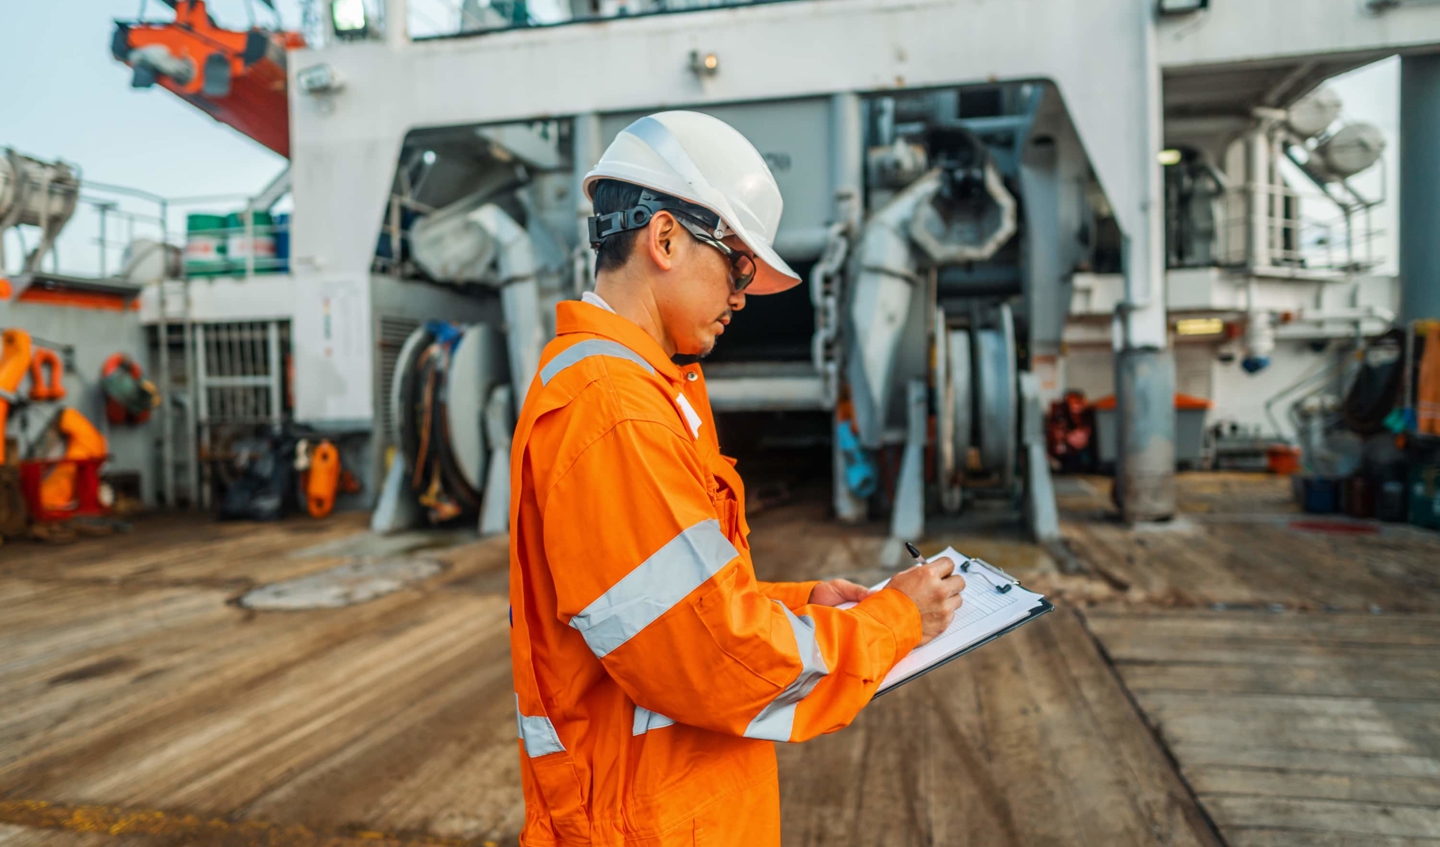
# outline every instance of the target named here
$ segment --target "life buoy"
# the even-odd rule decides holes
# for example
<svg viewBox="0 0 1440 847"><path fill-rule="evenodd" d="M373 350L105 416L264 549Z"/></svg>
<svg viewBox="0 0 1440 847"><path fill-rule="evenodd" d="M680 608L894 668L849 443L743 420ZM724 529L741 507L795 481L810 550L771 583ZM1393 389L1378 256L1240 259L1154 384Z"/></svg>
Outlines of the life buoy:
<svg viewBox="0 0 1440 847"><path fill-rule="evenodd" d="M310 452L306 494L307 510L313 518L322 518L330 514L334 507L341 474L340 456L337 449L331 441L324 440Z"/></svg>
<svg viewBox="0 0 1440 847"><path fill-rule="evenodd" d="M62 381L63 368L59 355L53 350L45 348L35 348L29 369L32 381L31 400L39 402L63 400L66 394ZM49 370L49 382L45 381L44 376L47 366Z"/></svg>
<svg viewBox="0 0 1440 847"><path fill-rule="evenodd" d="M158 390L150 383L144 380L142 368L126 354L116 353L107 358L101 368L101 386L106 398L105 410L107 421L114 425L136 425L148 421L152 408L158 404ZM122 375L122 381L114 378L117 373ZM129 380L123 380L123 375L129 375Z"/></svg>

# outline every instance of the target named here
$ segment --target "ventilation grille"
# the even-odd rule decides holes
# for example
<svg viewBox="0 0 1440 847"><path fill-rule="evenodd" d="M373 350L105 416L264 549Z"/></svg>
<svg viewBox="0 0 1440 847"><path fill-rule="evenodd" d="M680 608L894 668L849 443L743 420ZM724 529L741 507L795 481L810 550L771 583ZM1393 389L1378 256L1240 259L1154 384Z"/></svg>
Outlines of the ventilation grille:
<svg viewBox="0 0 1440 847"><path fill-rule="evenodd" d="M379 321L378 338L378 353L377 384L375 394L377 408L376 419L379 424L378 430L383 441L381 450L397 444L398 438L390 397L400 352L407 338L420 326L420 322L409 318L381 317Z"/></svg>

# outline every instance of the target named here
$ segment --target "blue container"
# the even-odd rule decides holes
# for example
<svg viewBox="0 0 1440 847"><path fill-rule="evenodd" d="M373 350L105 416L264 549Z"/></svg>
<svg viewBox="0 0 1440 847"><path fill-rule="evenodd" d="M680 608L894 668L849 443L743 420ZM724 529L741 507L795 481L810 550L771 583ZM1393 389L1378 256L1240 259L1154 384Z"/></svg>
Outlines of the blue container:
<svg viewBox="0 0 1440 847"><path fill-rule="evenodd" d="M1305 477L1302 482L1302 502L1304 511L1314 514L1333 514L1339 510L1339 485L1337 480L1332 477Z"/></svg>
<svg viewBox="0 0 1440 847"><path fill-rule="evenodd" d="M286 214L279 214L274 217L274 243L275 249L276 271L280 273L288 273L289 269L290 247L290 233L289 229L290 215Z"/></svg>

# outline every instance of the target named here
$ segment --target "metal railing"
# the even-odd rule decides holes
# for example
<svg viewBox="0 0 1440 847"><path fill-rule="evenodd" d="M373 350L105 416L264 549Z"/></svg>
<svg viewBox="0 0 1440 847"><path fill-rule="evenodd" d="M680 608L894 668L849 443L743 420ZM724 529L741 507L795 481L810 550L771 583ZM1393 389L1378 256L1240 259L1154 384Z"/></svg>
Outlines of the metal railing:
<svg viewBox="0 0 1440 847"><path fill-rule="evenodd" d="M168 204L165 198L141 190L81 179L76 209L39 261L36 271L69 276L106 278L117 276L129 259L127 252L131 245L148 241L155 244L168 243L171 234L166 225ZM0 237L6 240L5 267L0 268L0 275L19 273L25 259L42 241L43 234L38 228L20 225L0 232Z"/></svg>
<svg viewBox="0 0 1440 847"><path fill-rule="evenodd" d="M1386 231L1374 225L1371 207L1344 211L1323 195L1301 193L1287 187L1261 185L1227 189L1212 200L1213 232L1207 243L1180 256L1174 249L1168 250L1170 268L1215 266L1258 273L1332 274L1363 273L1383 264L1385 257L1378 251Z"/></svg>
<svg viewBox="0 0 1440 847"><path fill-rule="evenodd" d="M59 275L143 284L161 279L253 276L288 272L289 217L245 212L252 200L248 195L236 194L168 198L138 189L83 180L75 212L42 258L37 270ZM40 243L41 233L33 227L15 226L0 233L6 241L5 267L0 267L0 276L18 274L26 256ZM220 225L186 232L189 214L213 212Z"/></svg>
<svg viewBox="0 0 1440 847"><path fill-rule="evenodd" d="M539 2L532 0L483 0L476 2L461 0L409 0L407 8L409 36L417 40L472 35L503 30L556 25L569 23L769 3L778 0L551 0Z"/></svg>
<svg viewBox="0 0 1440 847"><path fill-rule="evenodd" d="M1222 225L1217 228L1217 256L1221 265L1262 271L1270 269L1288 269L1318 272L1364 272L1382 263L1384 258L1377 253L1377 243L1384 231L1374 227L1369 209L1341 213L1328 198L1303 194L1287 187L1273 186L1252 186L1228 191L1222 198ZM1330 214L1323 217L1312 213L1316 206Z"/></svg>

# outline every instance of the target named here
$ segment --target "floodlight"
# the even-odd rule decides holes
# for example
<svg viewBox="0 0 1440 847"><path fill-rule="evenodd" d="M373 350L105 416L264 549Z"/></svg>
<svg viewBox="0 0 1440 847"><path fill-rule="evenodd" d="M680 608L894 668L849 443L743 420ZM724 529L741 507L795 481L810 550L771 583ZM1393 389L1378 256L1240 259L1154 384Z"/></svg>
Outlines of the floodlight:
<svg viewBox="0 0 1440 847"><path fill-rule="evenodd" d="M1200 11L1209 7L1209 0L1158 0L1158 10L1161 15L1182 15Z"/></svg>
<svg viewBox="0 0 1440 847"><path fill-rule="evenodd" d="M368 23L364 0L331 0L331 14L333 27L336 35L342 38L357 38L364 37L368 31Z"/></svg>

